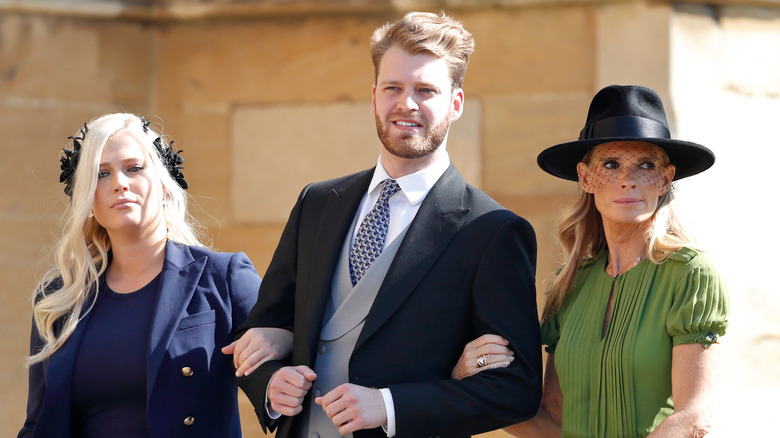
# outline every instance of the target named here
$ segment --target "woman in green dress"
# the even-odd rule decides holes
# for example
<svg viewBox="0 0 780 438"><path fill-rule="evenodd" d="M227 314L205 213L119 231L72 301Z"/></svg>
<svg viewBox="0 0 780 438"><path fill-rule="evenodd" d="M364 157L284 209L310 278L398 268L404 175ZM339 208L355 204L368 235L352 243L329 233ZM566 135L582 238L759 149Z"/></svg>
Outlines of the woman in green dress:
<svg viewBox="0 0 780 438"><path fill-rule="evenodd" d="M548 351L542 405L535 418L504 429L516 436L571 437L700 437L709 433L713 408L713 391L718 369L718 337L724 335L728 320L728 300L724 282L708 257L692 247L692 241L672 211L673 181L702 172L715 163L712 151L698 144L671 139L662 103L656 92L639 86L610 86L598 92L591 103L586 124L578 140L550 147L539 155L537 162L544 171L560 178L579 182L580 194L575 204L563 214L557 231L565 262L548 289L542 320L542 340ZM490 334L469 343L452 375L459 378L512 361L512 355L500 338Z"/></svg>

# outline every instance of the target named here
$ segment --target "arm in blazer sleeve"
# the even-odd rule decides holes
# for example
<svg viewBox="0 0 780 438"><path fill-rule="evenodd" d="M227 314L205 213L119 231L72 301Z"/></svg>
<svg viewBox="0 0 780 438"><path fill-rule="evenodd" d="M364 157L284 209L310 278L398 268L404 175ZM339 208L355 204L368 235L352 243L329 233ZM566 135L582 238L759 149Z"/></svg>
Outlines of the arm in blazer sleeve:
<svg viewBox="0 0 780 438"><path fill-rule="evenodd" d="M506 368L485 371L461 380L441 380L390 386L396 412L397 434L404 436L460 436L481 433L525 420L534 416L540 405L542 390L542 372L540 334L535 292L536 239L533 228L523 219L512 214L512 219L506 221L496 229L479 260L471 287L473 324L478 334L497 333L506 338L515 352L515 360ZM464 421L452 421L453 417Z"/></svg>
<svg viewBox="0 0 780 438"><path fill-rule="evenodd" d="M26 419L22 428L18 434L18 438L23 438L32 437L34 432L46 393L44 366L44 362L38 362L29 367L28 371L29 375L28 397L27 406L27 414ZM30 350L30 354L35 354L43 347L43 341L39 336L37 328L33 322L31 331Z"/></svg>
<svg viewBox="0 0 780 438"><path fill-rule="evenodd" d="M264 279L261 284L257 301L245 321L236 332L235 339L239 338L249 329L255 327L272 327L289 329L294 332L295 297L298 253L298 228L305 195L310 186L306 186L303 190L292 210ZM267 361L249 375L237 378L237 383L252 403L262 427L271 431L275 430L275 424L265 413L266 389L273 374L286 364L280 361Z"/></svg>
<svg viewBox="0 0 780 438"><path fill-rule="evenodd" d="M245 253L241 252L234 253L229 262L226 276L231 298L231 318L232 322L231 329L233 335L239 330L239 325L245 322L250 311L257 301L258 292L261 282L259 275L251 261Z"/></svg>

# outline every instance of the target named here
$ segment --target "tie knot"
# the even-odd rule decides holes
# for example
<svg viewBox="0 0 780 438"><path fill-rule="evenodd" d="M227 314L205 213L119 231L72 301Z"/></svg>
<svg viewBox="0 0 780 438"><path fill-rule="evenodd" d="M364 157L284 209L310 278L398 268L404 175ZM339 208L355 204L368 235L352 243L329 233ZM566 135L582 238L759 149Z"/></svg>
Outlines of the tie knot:
<svg viewBox="0 0 780 438"><path fill-rule="evenodd" d="M379 194L379 199L384 201L390 198L395 193L401 189L397 182L393 179L385 179L380 183L381 187L380 196Z"/></svg>

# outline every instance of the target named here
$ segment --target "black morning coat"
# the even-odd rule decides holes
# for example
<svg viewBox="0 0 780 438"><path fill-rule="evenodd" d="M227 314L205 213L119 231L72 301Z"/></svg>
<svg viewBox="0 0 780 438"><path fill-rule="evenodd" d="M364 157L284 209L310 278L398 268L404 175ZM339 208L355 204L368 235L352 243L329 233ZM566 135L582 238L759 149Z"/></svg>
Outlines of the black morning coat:
<svg viewBox="0 0 780 438"><path fill-rule="evenodd" d="M461 437L497 429L535 416L540 404L542 389L541 349L535 290L536 240L530 224L466 183L452 164L427 195L401 244L370 311L349 362L349 382L367 387L389 388L394 401L397 437ZM251 327L280 327L294 330L294 347L289 362L267 362L250 375L237 381L253 403L263 429L277 430L277 438L293 437L301 415L270 421L264 410L266 388L272 374L284 365L306 365L313 368L326 301L330 296L332 279L342 245L374 172L370 170L305 187L295 204L260 289L258 301L236 336ZM466 343L485 333L497 333L508 340L516 358L507 368L489 370L461 380L451 380L451 373ZM387 437L381 428L355 432L355 437Z"/></svg>

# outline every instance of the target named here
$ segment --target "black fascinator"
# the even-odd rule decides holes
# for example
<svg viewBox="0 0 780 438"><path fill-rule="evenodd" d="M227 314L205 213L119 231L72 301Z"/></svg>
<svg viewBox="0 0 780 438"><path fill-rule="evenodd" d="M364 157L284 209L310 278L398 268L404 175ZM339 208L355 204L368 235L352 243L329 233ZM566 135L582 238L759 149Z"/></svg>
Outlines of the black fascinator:
<svg viewBox="0 0 780 438"><path fill-rule="evenodd" d="M63 154L60 158L61 168L60 182L65 184L64 192L70 197L72 197L73 186L72 188L73 179L79 160L81 149L81 142L83 142L88 131L87 123L85 123L79 134L75 136L68 137L68 139L72 140L73 147L72 151L66 148L63 149Z"/></svg>

